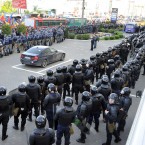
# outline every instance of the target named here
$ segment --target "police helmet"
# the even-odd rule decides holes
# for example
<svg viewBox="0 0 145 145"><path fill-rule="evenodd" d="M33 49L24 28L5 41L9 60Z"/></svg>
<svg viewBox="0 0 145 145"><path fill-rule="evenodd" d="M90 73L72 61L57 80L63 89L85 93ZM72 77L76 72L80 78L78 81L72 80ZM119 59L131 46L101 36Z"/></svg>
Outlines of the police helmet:
<svg viewBox="0 0 145 145"><path fill-rule="evenodd" d="M82 69L81 65L76 65L76 71L78 72L82 70Z"/></svg>
<svg viewBox="0 0 145 145"><path fill-rule="evenodd" d="M18 87L18 91L22 93L26 92L26 86L24 84L20 84Z"/></svg>
<svg viewBox="0 0 145 145"><path fill-rule="evenodd" d="M88 91L84 91L82 94L82 101L89 101L90 97L90 93Z"/></svg>
<svg viewBox="0 0 145 145"><path fill-rule="evenodd" d="M114 77L116 78L120 77L120 71L118 70L117 69L114 73Z"/></svg>
<svg viewBox="0 0 145 145"><path fill-rule="evenodd" d="M1 86L0 89L0 96L2 96L6 95L7 91L7 89L5 87Z"/></svg>
<svg viewBox="0 0 145 145"><path fill-rule="evenodd" d="M108 62L109 64L113 64L114 62L114 60L113 59L109 59Z"/></svg>
<svg viewBox="0 0 145 145"><path fill-rule="evenodd" d="M73 103L73 99L70 97L66 97L64 100L64 106L68 107L72 107Z"/></svg>
<svg viewBox="0 0 145 145"><path fill-rule="evenodd" d="M119 55L115 55L114 59L116 60L120 60L120 56Z"/></svg>
<svg viewBox="0 0 145 145"><path fill-rule="evenodd" d="M46 125L46 118L44 116L40 115L36 118L35 123L37 128L44 128Z"/></svg>
<svg viewBox="0 0 145 145"><path fill-rule="evenodd" d="M81 65L86 65L87 63L85 59L81 59L80 62Z"/></svg>
<svg viewBox="0 0 145 145"><path fill-rule="evenodd" d="M47 87L48 91L52 92L50 91L53 91L55 92L56 91L56 87L53 83L50 83L50 85L49 83Z"/></svg>
<svg viewBox="0 0 145 145"><path fill-rule="evenodd" d="M90 60L95 60L95 56L93 54L90 58Z"/></svg>
<svg viewBox="0 0 145 145"><path fill-rule="evenodd" d="M78 60L75 59L73 62L74 65L77 65L78 64Z"/></svg>
<svg viewBox="0 0 145 145"><path fill-rule="evenodd" d="M100 53L96 53L96 56L97 58L100 57L101 54Z"/></svg>
<svg viewBox="0 0 145 145"><path fill-rule="evenodd" d="M39 76L38 78L37 76L37 80L38 84L43 84L44 80L44 77L43 76Z"/></svg>
<svg viewBox="0 0 145 145"><path fill-rule="evenodd" d="M49 69L48 71L47 69L47 76L52 76L53 74L53 70Z"/></svg>
<svg viewBox="0 0 145 145"><path fill-rule="evenodd" d="M67 67L65 66L63 66L62 69L63 72L67 72Z"/></svg>
<svg viewBox="0 0 145 145"><path fill-rule="evenodd" d="M28 77L29 83L34 83L36 79L36 77L32 75Z"/></svg>
<svg viewBox="0 0 145 145"><path fill-rule="evenodd" d="M121 91L121 95L129 95L131 92L129 87L124 87Z"/></svg>
<svg viewBox="0 0 145 145"><path fill-rule="evenodd" d="M108 53L112 52L112 48L110 46L108 49Z"/></svg>
<svg viewBox="0 0 145 145"><path fill-rule="evenodd" d="M91 87L91 94L96 94L97 92L97 87L93 85Z"/></svg>
<svg viewBox="0 0 145 145"><path fill-rule="evenodd" d="M118 100L118 95L115 93L111 93L108 98L109 99L111 99L115 101L116 103Z"/></svg>
<svg viewBox="0 0 145 145"><path fill-rule="evenodd" d="M108 85L109 79L108 77L103 77L102 79L102 83L106 84L107 83Z"/></svg>
<svg viewBox="0 0 145 145"><path fill-rule="evenodd" d="M57 73L61 73L62 72L62 68L61 67L57 67L56 70Z"/></svg>
<svg viewBox="0 0 145 145"><path fill-rule="evenodd" d="M128 67L124 65L122 68L122 71L128 71Z"/></svg>

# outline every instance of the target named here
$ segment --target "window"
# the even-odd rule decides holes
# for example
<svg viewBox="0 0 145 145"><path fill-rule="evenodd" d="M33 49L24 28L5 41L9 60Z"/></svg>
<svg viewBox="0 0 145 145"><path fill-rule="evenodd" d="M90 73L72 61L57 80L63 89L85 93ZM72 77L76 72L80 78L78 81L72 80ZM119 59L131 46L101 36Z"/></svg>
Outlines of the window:
<svg viewBox="0 0 145 145"><path fill-rule="evenodd" d="M34 47L31 48L26 51L29 53L35 54L39 54L44 50L42 48Z"/></svg>

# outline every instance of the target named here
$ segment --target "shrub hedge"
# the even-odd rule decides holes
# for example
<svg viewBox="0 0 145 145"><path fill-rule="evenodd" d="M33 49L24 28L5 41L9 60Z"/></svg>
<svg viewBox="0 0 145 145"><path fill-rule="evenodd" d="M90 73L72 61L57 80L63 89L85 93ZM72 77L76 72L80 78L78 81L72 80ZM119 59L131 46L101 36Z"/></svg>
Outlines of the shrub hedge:
<svg viewBox="0 0 145 145"><path fill-rule="evenodd" d="M68 36L69 39L74 39L75 38L75 34L73 33L69 33Z"/></svg>

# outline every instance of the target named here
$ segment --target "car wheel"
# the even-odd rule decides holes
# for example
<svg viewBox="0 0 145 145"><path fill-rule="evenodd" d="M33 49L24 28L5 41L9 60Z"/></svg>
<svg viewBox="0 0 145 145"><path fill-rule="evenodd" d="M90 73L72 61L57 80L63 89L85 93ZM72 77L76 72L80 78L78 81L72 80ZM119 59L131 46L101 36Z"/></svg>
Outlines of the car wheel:
<svg viewBox="0 0 145 145"><path fill-rule="evenodd" d="M43 60L42 65L41 65L44 69L47 65L47 60Z"/></svg>
<svg viewBox="0 0 145 145"><path fill-rule="evenodd" d="M65 54L62 54L61 59L59 60L63 61L65 58Z"/></svg>

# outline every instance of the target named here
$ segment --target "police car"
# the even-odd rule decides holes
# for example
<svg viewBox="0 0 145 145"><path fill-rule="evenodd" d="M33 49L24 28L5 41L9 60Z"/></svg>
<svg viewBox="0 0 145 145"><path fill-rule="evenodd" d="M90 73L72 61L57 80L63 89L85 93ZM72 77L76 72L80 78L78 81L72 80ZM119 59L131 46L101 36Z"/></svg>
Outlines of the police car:
<svg viewBox="0 0 145 145"><path fill-rule="evenodd" d="M22 64L36 66L40 66L44 68L45 67L49 64L55 62L59 61L63 61L65 58L65 54L66 56L65 52L51 48L48 46L44 46L38 45L40 46L36 46L32 47L23 53L22 52L20 60Z"/></svg>

